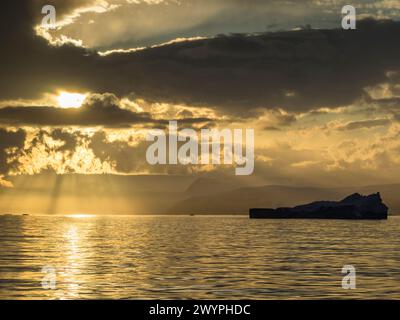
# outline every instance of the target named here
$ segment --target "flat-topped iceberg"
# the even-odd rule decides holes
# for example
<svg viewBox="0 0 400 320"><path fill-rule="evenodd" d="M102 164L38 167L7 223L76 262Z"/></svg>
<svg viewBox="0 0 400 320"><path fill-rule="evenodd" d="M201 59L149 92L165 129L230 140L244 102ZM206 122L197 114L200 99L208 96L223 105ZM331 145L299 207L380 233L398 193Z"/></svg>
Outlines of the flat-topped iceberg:
<svg viewBox="0 0 400 320"><path fill-rule="evenodd" d="M378 193L365 196L355 193L347 197L340 201L318 201L303 205L296 206L292 208L286 208L286 207L274 209L264 208L254 208L249 211L250 218L281 219L387 219L388 213L388 207L383 203L379 191Z"/></svg>

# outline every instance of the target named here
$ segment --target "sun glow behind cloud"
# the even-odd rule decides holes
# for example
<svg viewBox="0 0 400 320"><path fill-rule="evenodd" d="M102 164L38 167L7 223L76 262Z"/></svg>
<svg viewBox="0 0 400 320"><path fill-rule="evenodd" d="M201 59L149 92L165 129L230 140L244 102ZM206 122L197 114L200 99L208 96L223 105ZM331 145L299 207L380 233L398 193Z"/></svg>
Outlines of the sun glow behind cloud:
<svg viewBox="0 0 400 320"><path fill-rule="evenodd" d="M73 93L64 92L60 92L60 93L57 98L58 106L61 108L77 108L81 107L83 103L87 96L87 94Z"/></svg>

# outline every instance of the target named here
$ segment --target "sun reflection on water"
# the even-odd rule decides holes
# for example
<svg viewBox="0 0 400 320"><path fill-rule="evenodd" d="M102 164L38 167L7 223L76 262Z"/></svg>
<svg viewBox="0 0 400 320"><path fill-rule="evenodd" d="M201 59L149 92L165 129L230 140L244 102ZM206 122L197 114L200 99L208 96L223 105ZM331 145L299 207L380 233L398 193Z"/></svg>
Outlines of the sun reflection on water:
<svg viewBox="0 0 400 320"><path fill-rule="evenodd" d="M399 298L399 274L400 218L392 218L385 222L311 221L252 221L244 217L210 217L117 216L98 216L79 214L66 216L50 216L4 217L0 219L0 229L3 233L0 242L0 279L8 279L0 282L0 298L17 299L47 298L52 299L121 299L150 298L154 299L195 298L201 299L236 298L240 299L263 298L350 298ZM341 284L341 269L346 262L357 267L357 290L343 292ZM44 276L42 271L44 266L54 268L56 275L56 290L47 290L40 285Z"/></svg>
<svg viewBox="0 0 400 320"><path fill-rule="evenodd" d="M58 273L58 281L60 284L60 290L56 293L60 299L70 299L79 298L82 293L82 289L81 287L84 283L84 274L81 272L86 269L88 254L87 246L85 242L87 238L87 228L79 223L79 221L73 222L70 221L65 224L65 230L62 237L63 239L63 246L62 251L64 252L63 256L64 260L63 267ZM87 215L72 215L73 218L85 218Z"/></svg>

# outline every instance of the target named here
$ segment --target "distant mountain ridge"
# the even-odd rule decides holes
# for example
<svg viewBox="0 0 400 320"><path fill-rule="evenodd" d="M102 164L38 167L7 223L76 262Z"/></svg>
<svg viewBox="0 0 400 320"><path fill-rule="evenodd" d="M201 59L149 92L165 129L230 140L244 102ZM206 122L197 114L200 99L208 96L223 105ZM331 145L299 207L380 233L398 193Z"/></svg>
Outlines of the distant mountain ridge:
<svg viewBox="0 0 400 320"><path fill-rule="evenodd" d="M278 185L263 185L263 181L250 176L245 178L227 177L222 176L217 178L204 176L143 175L139 176L121 175L87 175L71 174L65 175L42 174L38 175L9 177L13 184L15 188L8 188L0 187L0 213L57 214L85 213L106 214L248 214L249 208L259 207L266 208L289 207L321 200L339 200L352 193L370 194L380 192L384 202L390 207L389 214L395 214L400 213L400 184L375 185L360 187L343 187L333 188L311 187L302 187Z"/></svg>
<svg viewBox="0 0 400 320"><path fill-rule="evenodd" d="M249 211L249 217L256 219L355 219L386 220L388 217L388 208L383 202L379 192L378 193L365 196L355 193L339 201L318 201L303 205L292 207L270 208L251 208Z"/></svg>
<svg viewBox="0 0 400 320"><path fill-rule="evenodd" d="M247 214L249 208L260 207L272 208L283 207L289 207L316 201L321 201L326 200L337 201L353 193L371 194L372 193L380 192L384 201L389 206L389 214L396 214L400 213L400 184L391 184L389 185L375 185L360 187L319 188L317 187L297 187L273 185L269 186L253 187L247 187L241 188L198 196L191 196L172 207L170 212L183 213L206 214L212 213L217 214Z"/></svg>

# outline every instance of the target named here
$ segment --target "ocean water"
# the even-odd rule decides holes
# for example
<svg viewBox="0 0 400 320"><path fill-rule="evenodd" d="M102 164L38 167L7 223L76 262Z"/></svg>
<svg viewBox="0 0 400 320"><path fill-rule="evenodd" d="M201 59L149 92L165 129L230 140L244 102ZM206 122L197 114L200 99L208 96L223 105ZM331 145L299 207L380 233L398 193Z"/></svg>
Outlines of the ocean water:
<svg viewBox="0 0 400 320"><path fill-rule="evenodd" d="M0 216L0 298L5 299L184 299L246 299L379 298L400 299L400 218L392 217L387 221L264 220L251 220L243 216L77 216ZM356 269L356 289L346 290L342 289L343 265L353 265Z"/></svg>

